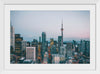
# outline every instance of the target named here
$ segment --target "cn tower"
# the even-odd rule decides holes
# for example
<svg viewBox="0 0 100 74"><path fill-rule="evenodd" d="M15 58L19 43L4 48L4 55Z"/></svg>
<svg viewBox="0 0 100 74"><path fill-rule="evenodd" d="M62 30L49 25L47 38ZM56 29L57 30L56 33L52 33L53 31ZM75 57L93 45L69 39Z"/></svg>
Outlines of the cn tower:
<svg viewBox="0 0 100 74"><path fill-rule="evenodd" d="M63 26L63 21L62 19L61 30L61 34L62 38L61 42L61 46L63 46L63 29L64 31Z"/></svg>

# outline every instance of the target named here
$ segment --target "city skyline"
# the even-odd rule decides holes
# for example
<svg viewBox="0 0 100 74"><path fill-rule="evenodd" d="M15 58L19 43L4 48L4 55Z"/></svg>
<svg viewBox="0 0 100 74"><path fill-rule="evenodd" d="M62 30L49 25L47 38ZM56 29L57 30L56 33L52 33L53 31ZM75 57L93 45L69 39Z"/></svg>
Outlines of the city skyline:
<svg viewBox="0 0 100 74"><path fill-rule="evenodd" d="M50 64L89 64L90 62L90 40L85 40L84 38L89 38L89 16L87 19L86 12L87 12L87 15L89 15L87 11L78 11L77 12L73 11L74 12L70 11L70 13L69 18L65 19L67 16L68 18L68 11L35 11L33 17L33 11L31 14L30 11L26 12L22 12L16 11L13 15L13 19L11 16L10 35L10 55L11 53L10 62L12 64ZM65 43L63 38L69 38L73 37L71 42L66 42L69 40L67 39ZM63 17L60 23L57 24L58 21L60 21L61 17L58 16L62 16ZM77 37L80 41L79 42L75 39L73 39L73 38ZM29 36L32 35L32 40ZM31 39L31 41L30 43L28 39ZM83 40L80 40L80 37L81 39L83 38ZM56 19L59 18L59 20ZM33 37L36 36L36 38ZM47 39L48 37L49 39L49 40ZM57 39L57 40L55 39L56 37ZM71 19L74 18L73 20ZM68 24L69 21L69 26ZM55 23L56 25L53 24ZM25 35L26 35L28 36L24 36ZM84 17L83 15L84 13ZM87 20L87 24L86 22ZM12 13L11 14L12 16ZM64 14L65 13L67 14ZM75 17L76 16L78 17ZM66 22L68 23L65 23ZM15 25L12 25L13 24ZM61 25L58 25L59 24Z"/></svg>
<svg viewBox="0 0 100 74"><path fill-rule="evenodd" d="M14 26L15 30L15 33L18 34L18 33L22 35L24 39L24 40L31 41L34 39L40 40L39 39L40 35L41 37L42 32L46 32L46 34L47 38L46 38L49 42L50 38L54 38L54 40L57 40L59 35L60 36L61 36L61 32L60 32L62 21L63 18L64 32L63 31L64 35L64 38L63 36L64 41L75 40L85 39L88 40L90 39L90 12L88 11L11 11L11 25ZM68 25L69 24L71 25Z"/></svg>

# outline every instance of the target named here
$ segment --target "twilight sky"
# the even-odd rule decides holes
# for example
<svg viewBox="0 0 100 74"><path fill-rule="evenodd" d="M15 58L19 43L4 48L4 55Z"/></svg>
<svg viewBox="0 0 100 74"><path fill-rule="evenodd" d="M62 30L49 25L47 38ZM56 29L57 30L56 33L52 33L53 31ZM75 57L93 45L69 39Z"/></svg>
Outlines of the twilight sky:
<svg viewBox="0 0 100 74"><path fill-rule="evenodd" d="M42 32L46 32L47 41L48 40L50 40L50 38L54 38L56 41L59 35L60 37L61 33L61 28L62 18L63 20L63 25L64 29L63 33L64 37L64 41L74 40L87 39L85 40L90 39L90 11L11 11L10 15L11 23L14 27L15 29L15 33L17 34L21 34L21 36L25 39L23 40L32 41L34 39L39 39L39 36L41 36Z"/></svg>

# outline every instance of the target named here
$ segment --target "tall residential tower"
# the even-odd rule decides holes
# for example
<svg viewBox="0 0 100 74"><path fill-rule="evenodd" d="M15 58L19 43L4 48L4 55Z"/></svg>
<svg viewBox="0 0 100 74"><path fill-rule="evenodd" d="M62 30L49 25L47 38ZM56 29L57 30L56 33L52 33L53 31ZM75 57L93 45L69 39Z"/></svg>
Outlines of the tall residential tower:
<svg viewBox="0 0 100 74"><path fill-rule="evenodd" d="M13 51L15 51L15 37L14 28L11 24L10 33L10 39L11 37L10 42L11 45L10 45Z"/></svg>

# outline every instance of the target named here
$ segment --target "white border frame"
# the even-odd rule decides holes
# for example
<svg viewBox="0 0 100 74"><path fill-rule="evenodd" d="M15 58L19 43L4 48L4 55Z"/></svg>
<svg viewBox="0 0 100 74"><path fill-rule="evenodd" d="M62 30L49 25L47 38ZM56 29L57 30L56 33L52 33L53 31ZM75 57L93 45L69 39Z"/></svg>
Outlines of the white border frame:
<svg viewBox="0 0 100 74"><path fill-rule="evenodd" d="M5 52L4 50L5 54L5 69L10 70L8 69L17 70L24 70L22 69L27 70L52 70L50 69L55 70L95 70L95 5L5 5L5 15L4 13L5 17L4 19L5 27ZM35 10L33 11L37 10L42 11L40 10L45 11L45 10L48 11L53 10L55 11L60 10L69 11L74 10L72 11L80 10L84 11L85 10L90 11L90 64L10 64L10 47L9 49L10 45L10 11L13 10L19 10L17 11L23 10L27 10L25 11L31 10Z"/></svg>
<svg viewBox="0 0 100 74"><path fill-rule="evenodd" d="M95 71L81 71L81 72L78 71L73 72L73 71L71 72L71 71L67 71L67 73L92 73L92 74L99 74L100 72L99 69L100 69L100 66L99 65L100 65L100 60L99 60L99 57L100 55L99 52L100 52L100 50L96 50L96 52L97 54L96 54L96 70ZM88 2L89 1L85 2L86 3L78 2L78 3L75 3L75 2L69 2L69 3L65 3L68 2L68 1L65 2L63 1L64 3L61 3L61 4L71 4L72 3L72 4L90 4L90 5L93 4L96 5L96 10L97 11L96 14L98 14L98 16L96 16L96 23L97 25L100 24L99 19L100 19L100 17L99 17L100 15L98 13L100 13L99 7L100 7L100 2L93 2L93 0L92 0L92 2ZM2 11L1 13L2 15L0 15L1 17L0 20L2 20L2 21L0 21L0 24L2 24L0 26L1 26L0 29L1 31L0 31L0 34L2 34L3 36L0 37L1 41L2 42L0 45L2 45L2 43L4 43L3 39L4 40L4 38L3 37L4 37L4 34L3 33L4 33L4 30L3 29L4 29L3 22L4 19L3 18L4 18L3 13L5 12L3 10L4 10L4 4L14 4L14 2L10 3L9 2L8 3L6 2L6 3L2 2L0 4L1 7L0 8ZM4 69L4 64L3 64L3 61L0 61L1 63L0 64L2 64L0 65L0 71L3 71L1 72L2 74L8 74L9 73L9 74L12 74L15 73L15 72L13 72L13 70L8 71ZM17 72L17 70L16 70L16 73L24 73L27 74L27 73L34 73L31 71L30 72L19 71L19 72ZM1 56L1 60L4 60L4 58L3 58L4 56L3 56L3 50L1 50L1 55L0 56ZM19 1L19 3L18 3L19 4L19 3L25 4L24 0L23 2ZM1 49L4 49L4 45L3 46L1 46ZM58 73L62 73L62 71ZM31 4L31 3L28 3L28 4ZM38 72L38 73L41 73L41 72ZM53 72L53 73L56 73L56 72ZM98 29L100 28L98 27ZM16 1L15 4L16 4ZM45 4L45 1L44 4ZM43 4L43 3L40 3ZM51 73L50 71L49 71ZM35 72L35 73L37 73ZM71 0L72 1L72 0ZM54 2L55 3L55 2ZM57 2L58 3L58 2ZM26 4L27 4L27 3ZM34 4L34 3L33 3ZM99 33L98 33L99 34ZM99 38L100 38L100 37ZM99 42L98 42L99 43ZM98 60L97 60L98 59Z"/></svg>

